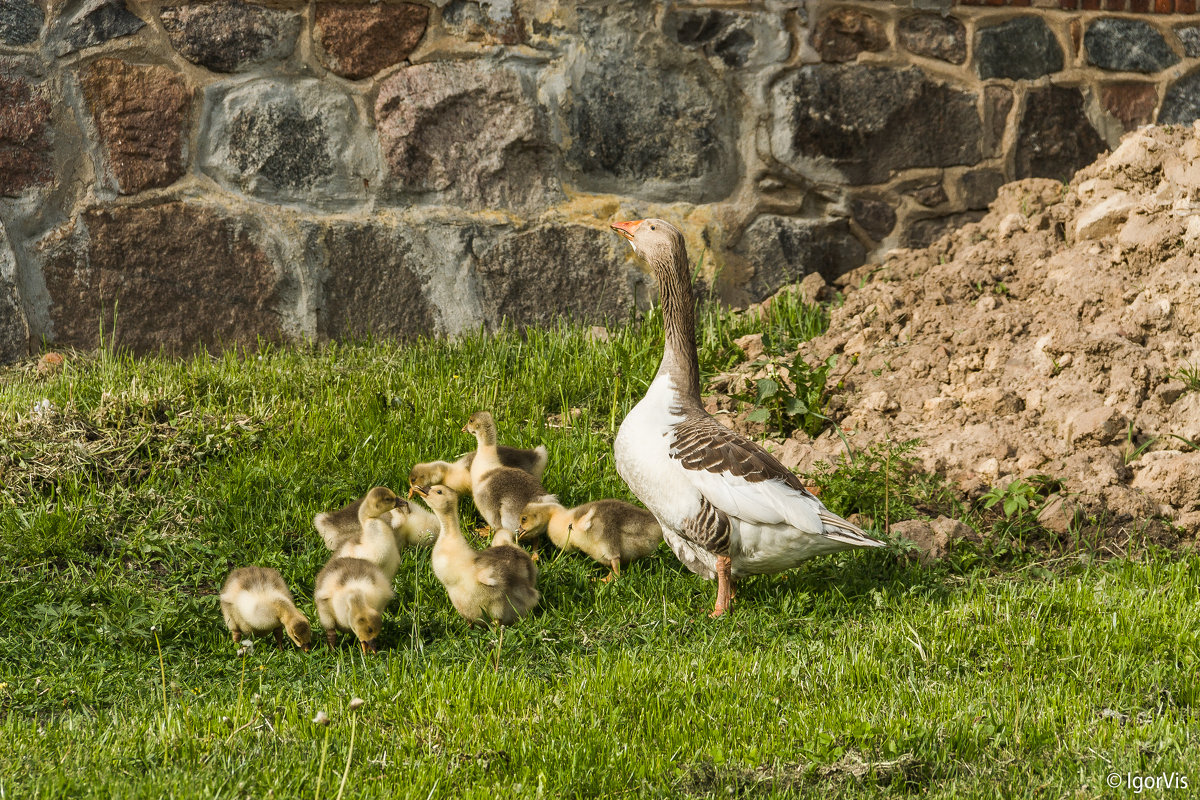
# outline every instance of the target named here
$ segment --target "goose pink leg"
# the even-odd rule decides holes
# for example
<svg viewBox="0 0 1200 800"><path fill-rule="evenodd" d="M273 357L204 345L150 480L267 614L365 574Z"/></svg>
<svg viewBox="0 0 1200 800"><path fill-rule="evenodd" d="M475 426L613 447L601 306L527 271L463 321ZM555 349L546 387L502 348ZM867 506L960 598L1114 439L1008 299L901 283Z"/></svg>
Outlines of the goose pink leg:
<svg viewBox="0 0 1200 800"><path fill-rule="evenodd" d="M724 614L728 611L732 596L731 560L729 556L718 556L716 561L717 589L717 597L714 609L709 618L715 618Z"/></svg>

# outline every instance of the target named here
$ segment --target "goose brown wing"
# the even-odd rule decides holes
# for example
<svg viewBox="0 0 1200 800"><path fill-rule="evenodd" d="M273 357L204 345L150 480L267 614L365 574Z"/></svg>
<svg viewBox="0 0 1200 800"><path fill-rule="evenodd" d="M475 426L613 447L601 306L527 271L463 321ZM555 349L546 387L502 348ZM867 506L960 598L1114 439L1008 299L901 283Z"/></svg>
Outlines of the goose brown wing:
<svg viewBox="0 0 1200 800"><path fill-rule="evenodd" d="M722 425L709 414L693 412L674 426L671 453L686 469L735 476L752 483L767 481L778 481L810 498L817 499L804 486L798 477L764 449L740 434Z"/></svg>

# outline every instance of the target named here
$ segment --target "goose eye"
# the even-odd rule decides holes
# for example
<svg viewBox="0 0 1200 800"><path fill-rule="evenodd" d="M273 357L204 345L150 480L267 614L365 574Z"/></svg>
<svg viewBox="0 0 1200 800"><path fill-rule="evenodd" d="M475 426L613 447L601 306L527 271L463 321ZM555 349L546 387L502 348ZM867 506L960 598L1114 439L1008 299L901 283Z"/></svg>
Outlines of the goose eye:
<svg viewBox="0 0 1200 800"><path fill-rule="evenodd" d="M651 225L650 228L652 231L657 229L656 228L654 225L653 225Z"/></svg>

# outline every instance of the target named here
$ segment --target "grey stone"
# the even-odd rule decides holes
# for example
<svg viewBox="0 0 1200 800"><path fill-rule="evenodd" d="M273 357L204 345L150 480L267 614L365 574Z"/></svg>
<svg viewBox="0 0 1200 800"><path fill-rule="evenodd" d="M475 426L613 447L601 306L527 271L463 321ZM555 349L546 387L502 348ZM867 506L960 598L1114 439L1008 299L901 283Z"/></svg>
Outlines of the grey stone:
<svg viewBox="0 0 1200 800"><path fill-rule="evenodd" d="M866 251L862 244L853 235L846 220L823 221L762 214L748 227L735 248L736 253L746 258L754 269L754 275L746 289L755 303L771 296L783 286L800 280L810 273L820 273L828 282L863 263Z"/></svg>
<svg viewBox="0 0 1200 800"><path fill-rule="evenodd" d="M897 31L899 40L907 50L916 54L949 62L955 64L962 64L966 58L966 41L965 28L961 21L953 17L946 17L936 14L923 14L903 18L898 24Z"/></svg>
<svg viewBox="0 0 1200 800"><path fill-rule="evenodd" d="M366 201L365 188L378 172L377 150L350 96L312 79L288 80L261 80L232 87L219 84L208 87L205 99L206 137L202 139L201 168L223 185L266 201L303 204L334 211Z"/></svg>
<svg viewBox="0 0 1200 800"><path fill-rule="evenodd" d="M491 41L503 44L520 44L528 40L528 30L525 22L512 0L449 0L442 11L442 23L458 37L472 41Z"/></svg>
<svg viewBox="0 0 1200 800"><path fill-rule="evenodd" d="M550 323L562 317L595 324L629 319L635 311L645 306L651 279L635 265L622 239L610 235L609 231L576 224L546 224L502 236L487 249L477 240L472 246L479 252L478 270L484 318L492 330L506 321L520 326Z"/></svg>
<svg viewBox="0 0 1200 800"><path fill-rule="evenodd" d="M959 181L959 194L962 203L967 209L974 210L986 209L992 201L996 198L999 188L1004 185L1007 181L1003 172L995 169L984 169L963 174Z"/></svg>
<svg viewBox="0 0 1200 800"><path fill-rule="evenodd" d="M916 68L896 69L888 67L860 65L810 65L783 75L772 89L771 150L775 158L803 173L815 158L827 159L852 184L885 182L895 169L976 164L981 158L982 123L977 107L977 95L932 80Z"/></svg>
<svg viewBox="0 0 1200 800"><path fill-rule="evenodd" d="M670 38L687 47L698 48L708 56L731 68L758 68L786 60L790 50L789 36L779 16L758 12L750 14L711 9L671 10L664 19L663 29Z"/></svg>
<svg viewBox="0 0 1200 800"><path fill-rule="evenodd" d="M1159 124L1189 124L1200 117L1200 71L1194 71L1175 82L1167 89L1157 120Z"/></svg>
<svg viewBox="0 0 1200 800"><path fill-rule="evenodd" d="M1178 62L1179 58L1169 47L1160 32L1144 21L1120 18L1103 18L1093 22L1086 31L1084 41L1089 63L1108 70L1150 73L1159 71Z"/></svg>
<svg viewBox="0 0 1200 800"><path fill-rule="evenodd" d="M978 221L985 215L981 212L965 212L941 217L929 218L909 221L905 227L901 239L902 246L910 248L923 248L928 246L948 232L955 230L969 223Z"/></svg>
<svg viewBox="0 0 1200 800"><path fill-rule="evenodd" d="M336 223L321 229L313 242L322 254L323 300L318 311L317 332L323 338L365 337L410 338L435 333L436 310L422 289L431 276L424 275L431 265L430 248L421 241L418 227L349 222ZM459 247L460 259L466 251Z"/></svg>
<svg viewBox="0 0 1200 800"><path fill-rule="evenodd" d="M711 202L726 198L736 183L738 160L733 138L734 120L727 90L703 56L683 48L657 48L648 46L638 32L650 24L649 8L634 4L605 14L581 10L581 45L547 88L551 107L561 107L566 162L575 184L584 191L626 194L657 201Z"/></svg>
<svg viewBox="0 0 1200 800"><path fill-rule="evenodd" d="M127 9L124 0L106 0L99 2L84 2L74 15L65 18L59 27L64 29L55 51L60 56L98 45L110 40L134 34L145 26L145 22Z"/></svg>
<svg viewBox="0 0 1200 800"><path fill-rule="evenodd" d="M1044 177L1066 182L1079 169L1091 163L1099 154L1107 149L1107 144L1086 117L1082 94L1078 89L1050 86L1029 92L1026 97L1025 106L1017 136L1015 155L1015 178Z"/></svg>
<svg viewBox="0 0 1200 800"><path fill-rule="evenodd" d="M5 227L0 223L0 365L21 359L28 355L29 337L29 328L17 285L16 261L8 241Z"/></svg>
<svg viewBox="0 0 1200 800"><path fill-rule="evenodd" d="M1185 55L1190 58L1200 57L1200 26L1179 27L1175 31L1183 47Z"/></svg>
<svg viewBox="0 0 1200 800"><path fill-rule="evenodd" d="M397 196L421 198L433 202L479 208L500 208L529 211L547 206L560 199L558 153L551 139L544 115L534 98L532 88L517 72L476 62L462 63L437 62L402 68L381 83L375 105L379 141L388 170L389 187Z"/></svg>
<svg viewBox="0 0 1200 800"><path fill-rule="evenodd" d="M977 73L982 78L1032 79L1061 70L1063 66L1063 53L1060 44L1046 23L1039 17L1025 16L979 30L976 41L975 54Z"/></svg>
<svg viewBox="0 0 1200 800"><path fill-rule="evenodd" d="M32 0L0 0L0 43L15 46L25 45L35 41L38 37L44 20L44 12Z"/></svg>
<svg viewBox="0 0 1200 800"><path fill-rule="evenodd" d="M161 13L162 24L172 44L187 60L216 72L229 73L239 71L261 63L285 59L293 52L302 22L300 13L241 3L235 1L209 4L195 4L166 8Z"/></svg>
<svg viewBox="0 0 1200 800"><path fill-rule="evenodd" d="M868 234L877 241L885 238L894 228L896 221L896 214L891 204L882 199L868 196L858 196L852 200L850 206L852 219Z"/></svg>

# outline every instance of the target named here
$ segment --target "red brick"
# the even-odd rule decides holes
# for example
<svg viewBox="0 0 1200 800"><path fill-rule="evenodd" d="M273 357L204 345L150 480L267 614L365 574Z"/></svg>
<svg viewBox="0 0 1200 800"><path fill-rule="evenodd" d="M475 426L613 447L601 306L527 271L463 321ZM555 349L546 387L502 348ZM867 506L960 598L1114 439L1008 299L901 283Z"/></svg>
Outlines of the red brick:
<svg viewBox="0 0 1200 800"><path fill-rule="evenodd" d="M1143 13L1150 11L1150 0L1130 0L1130 12Z"/></svg>
<svg viewBox="0 0 1200 800"><path fill-rule="evenodd" d="M1155 11L1158 13L1167 13L1165 14L1173 13L1174 9L1174 0L1156 0L1155 5Z"/></svg>

